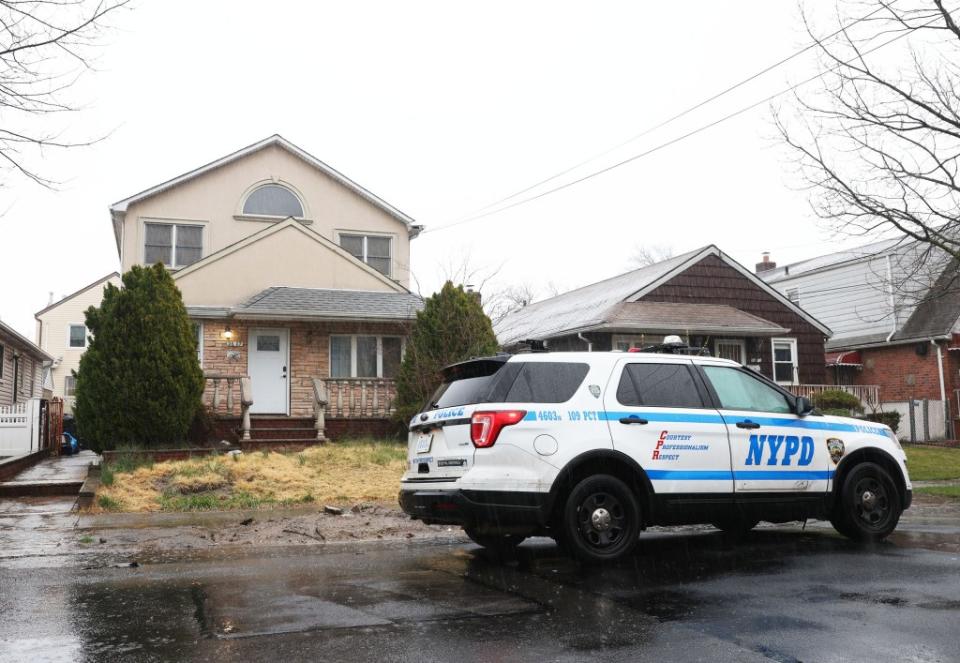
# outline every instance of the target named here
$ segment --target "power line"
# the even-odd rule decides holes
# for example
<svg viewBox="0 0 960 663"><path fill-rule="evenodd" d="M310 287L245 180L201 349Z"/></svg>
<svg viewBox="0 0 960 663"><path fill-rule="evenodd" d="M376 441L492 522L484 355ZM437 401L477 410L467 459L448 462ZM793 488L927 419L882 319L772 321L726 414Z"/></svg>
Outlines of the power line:
<svg viewBox="0 0 960 663"><path fill-rule="evenodd" d="M444 225L437 226L424 232L435 232L454 227L508 210L578 184L650 155L745 113L782 95L792 91L823 76L830 71L834 71L844 65L849 64L852 60L835 66L824 72L819 73L749 105L647 150L571 181L490 211L482 211L519 195L515 194L483 208L479 212ZM860 53L860 56L866 56L906 36L910 32L903 32L887 41ZM937 21L938 17L918 26L925 27ZM863 20L868 17L864 17L857 20ZM526 190L539 186L535 185Z"/></svg>

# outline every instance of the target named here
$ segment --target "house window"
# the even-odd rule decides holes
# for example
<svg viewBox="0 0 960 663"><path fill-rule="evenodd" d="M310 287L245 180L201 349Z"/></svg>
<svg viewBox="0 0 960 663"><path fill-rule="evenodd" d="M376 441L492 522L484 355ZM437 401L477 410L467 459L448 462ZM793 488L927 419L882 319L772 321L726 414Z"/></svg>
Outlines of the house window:
<svg viewBox="0 0 960 663"><path fill-rule="evenodd" d="M635 347L642 347L645 343L643 335L614 335L612 339L612 350L621 351L625 352Z"/></svg>
<svg viewBox="0 0 960 663"><path fill-rule="evenodd" d="M334 378L395 378L398 372L403 352L403 341L400 337L356 335L351 336L338 335L330 337L330 376Z"/></svg>
<svg viewBox="0 0 960 663"><path fill-rule="evenodd" d="M390 276L391 270L391 237L353 234L341 234L339 238L341 247L359 260L367 264L386 276Z"/></svg>
<svg viewBox="0 0 960 663"><path fill-rule="evenodd" d="M68 330L68 346L71 348L86 348L86 329L85 325L79 324L70 324Z"/></svg>
<svg viewBox="0 0 960 663"><path fill-rule="evenodd" d="M746 363L746 348L745 341L740 339L717 339L715 343L715 356L720 358L732 360L742 365Z"/></svg>
<svg viewBox="0 0 960 663"><path fill-rule="evenodd" d="M773 373L774 380L781 384L798 384L798 377L797 343L796 339L790 338L775 339L772 339L772 351Z"/></svg>
<svg viewBox="0 0 960 663"><path fill-rule="evenodd" d="M67 375L64 379L64 396L67 398L71 398L75 397L76 393L76 378L71 375Z"/></svg>
<svg viewBox="0 0 960 663"><path fill-rule="evenodd" d="M192 322L192 324L196 345L198 362L202 368L203 362L203 322Z"/></svg>
<svg viewBox="0 0 960 663"><path fill-rule="evenodd" d="M198 225L151 223L145 223L144 262L149 265L160 263L168 267L177 268L187 266L201 259L203 247L203 227Z"/></svg>
<svg viewBox="0 0 960 663"><path fill-rule="evenodd" d="M789 301L796 305L800 305L800 294L798 288L790 288L786 290L786 295Z"/></svg>
<svg viewBox="0 0 960 663"><path fill-rule="evenodd" d="M286 187L276 184L266 184L255 189L247 198L244 203L242 214L252 216L265 216L286 218L291 217L302 218L304 214L303 207L298 197Z"/></svg>

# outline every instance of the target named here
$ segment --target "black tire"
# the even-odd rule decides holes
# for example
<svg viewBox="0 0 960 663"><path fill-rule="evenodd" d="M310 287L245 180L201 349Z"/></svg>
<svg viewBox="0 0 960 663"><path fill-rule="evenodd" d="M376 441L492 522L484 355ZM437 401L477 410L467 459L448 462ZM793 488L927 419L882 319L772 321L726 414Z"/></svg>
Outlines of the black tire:
<svg viewBox="0 0 960 663"><path fill-rule="evenodd" d="M874 463L866 462L857 465L849 472L844 480L840 495L831 518L831 522L837 531L851 539L864 542L873 542L882 540L894 531L902 512L901 496L895 482L884 468Z"/></svg>
<svg viewBox="0 0 960 663"><path fill-rule="evenodd" d="M464 531L471 540L486 549L498 555L505 555L512 554L516 549L526 538L524 535L514 534L482 534L472 527L463 527Z"/></svg>
<svg viewBox="0 0 960 663"><path fill-rule="evenodd" d="M752 530L759 523L759 519L753 519L738 517L731 517L711 522L712 526L720 530L726 535L733 538L737 538L742 537Z"/></svg>
<svg viewBox="0 0 960 663"><path fill-rule="evenodd" d="M569 494L564 508L562 522L562 538L564 545L572 555L584 562L595 563L612 561L622 558L630 553L638 542L641 526L641 509L637 498L627 485L615 477L601 474L588 477L577 484Z"/></svg>

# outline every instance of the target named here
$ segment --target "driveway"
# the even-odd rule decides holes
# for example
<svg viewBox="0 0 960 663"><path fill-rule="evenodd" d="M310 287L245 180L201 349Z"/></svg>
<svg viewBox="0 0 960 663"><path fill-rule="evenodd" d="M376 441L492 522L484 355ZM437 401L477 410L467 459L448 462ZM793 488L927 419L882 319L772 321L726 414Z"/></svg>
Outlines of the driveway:
<svg viewBox="0 0 960 663"><path fill-rule="evenodd" d="M498 562L473 545L448 540L288 546L252 546L153 552L131 564L128 552L65 552L45 538L35 554L0 558L0 661L155 660L503 661L507 660L714 661L953 661L960 649L960 524L955 507L925 508L922 517L907 517L891 542L870 548L851 544L821 524L760 528L735 546L709 529L648 532L638 553L622 565L584 569L561 555L550 539L525 542L516 560ZM68 516L53 514L51 504L38 504L32 518L54 531Z"/></svg>

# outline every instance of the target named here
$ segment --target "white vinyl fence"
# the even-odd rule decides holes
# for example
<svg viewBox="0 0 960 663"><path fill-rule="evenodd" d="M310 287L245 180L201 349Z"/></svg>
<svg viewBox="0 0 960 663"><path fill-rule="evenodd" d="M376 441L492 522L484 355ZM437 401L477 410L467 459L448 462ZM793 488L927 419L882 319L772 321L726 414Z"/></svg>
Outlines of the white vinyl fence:
<svg viewBox="0 0 960 663"><path fill-rule="evenodd" d="M7 406L0 406L0 456L16 456L40 450L41 428L41 399L34 398L25 402Z"/></svg>
<svg viewBox="0 0 960 663"><path fill-rule="evenodd" d="M900 420L896 436L902 441L909 442L941 441L952 437L952 431L948 431L948 420L949 414L945 402L940 400L912 400L914 401L884 402L881 408L886 411L897 411L900 415Z"/></svg>

